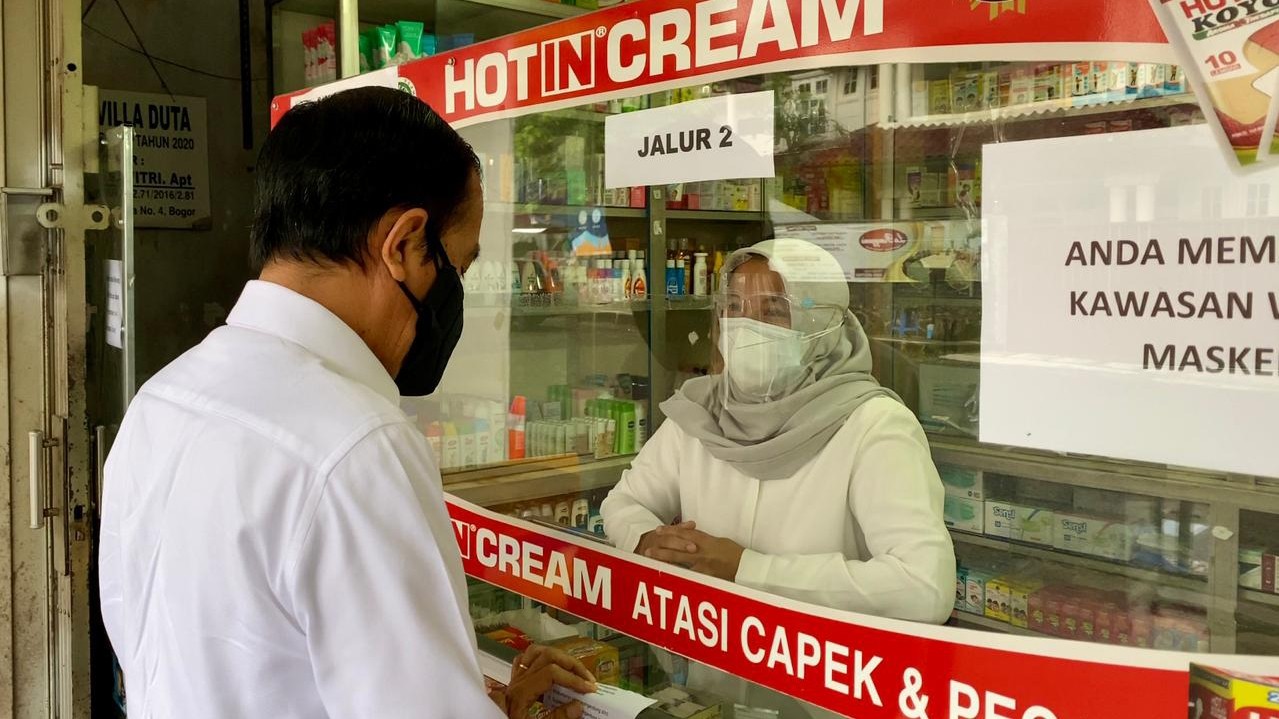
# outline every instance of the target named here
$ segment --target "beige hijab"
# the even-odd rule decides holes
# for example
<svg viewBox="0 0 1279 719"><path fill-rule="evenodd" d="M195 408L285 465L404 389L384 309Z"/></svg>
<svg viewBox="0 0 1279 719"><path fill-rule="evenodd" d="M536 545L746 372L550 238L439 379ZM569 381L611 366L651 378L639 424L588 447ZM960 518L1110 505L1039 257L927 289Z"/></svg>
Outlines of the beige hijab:
<svg viewBox="0 0 1279 719"><path fill-rule="evenodd" d="M736 467L742 473L761 480L788 478L813 460L859 406L879 396L901 400L872 377L868 339L856 318L848 311L849 291L841 266L828 251L802 240L769 240L733 253L725 265L725 273L756 257L763 257L780 276L791 299L793 326L804 326L802 313L833 307L842 310L843 326L805 343L805 377L789 394L764 402L743 400L734 396L734 388L722 373L690 380L660 407L667 417L700 441L711 455Z"/></svg>

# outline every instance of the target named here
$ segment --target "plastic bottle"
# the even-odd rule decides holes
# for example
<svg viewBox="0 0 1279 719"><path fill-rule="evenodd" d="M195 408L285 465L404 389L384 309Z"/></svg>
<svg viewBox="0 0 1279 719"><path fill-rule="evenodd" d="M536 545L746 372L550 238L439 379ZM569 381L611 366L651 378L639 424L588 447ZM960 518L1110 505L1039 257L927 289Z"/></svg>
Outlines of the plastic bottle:
<svg viewBox="0 0 1279 719"><path fill-rule="evenodd" d="M497 463L505 461L506 457L507 431L506 433L507 413L506 408L499 402L487 402L489 416L487 424L490 432L489 451L490 462Z"/></svg>
<svg viewBox="0 0 1279 719"><path fill-rule="evenodd" d="M521 294L521 274L519 264L515 261L511 261L509 269L509 290L512 295L517 295Z"/></svg>
<svg viewBox="0 0 1279 719"><path fill-rule="evenodd" d="M649 388L646 380L633 384L632 391L632 396L634 400L636 429L635 446L635 451L639 451L647 441L648 431L647 414L649 395Z"/></svg>
<svg viewBox="0 0 1279 719"><path fill-rule="evenodd" d="M459 433L456 426L453 422L446 422L443 426L442 468L451 469L460 466L461 460L461 445Z"/></svg>
<svg viewBox="0 0 1279 719"><path fill-rule="evenodd" d="M515 396L512 401L508 418L508 445L509 459L513 460L524 459L526 450L525 441L526 398L522 396Z"/></svg>
<svg viewBox="0 0 1279 719"><path fill-rule="evenodd" d="M489 464L493 462L491 441L492 439L488 419L484 418L477 418L473 422L476 449L475 450L475 464L481 466Z"/></svg>
<svg viewBox="0 0 1279 719"><path fill-rule="evenodd" d="M636 262L636 252L632 250L628 252L628 257L623 263L622 273L623 289L623 297L627 300L631 299L634 295L634 269Z"/></svg>
<svg viewBox="0 0 1279 719"><path fill-rule="evenodd" d="M693 272L693 294L697 296L705 296L709 295L708 280L707 253L703 252L699 252L695 254L695 262Z"/></svg>
<svg viewBox="0 0 1279 719"><path fill-rule="evenodd" d="M434 459L438 465L442 463L442 444L443 430L441 424L437 421L429 422L425 435L429 445L432 450Z"/></svg>
<svg viewBox="0 0 1279 719"><path fill-rule="evenodd" d="M620 413L621 420L618 424L619 432L618 450L620 454L633 454L636 450L636 439L637 415L634 402L627 402L622 405Z"/></svg>
<svg viewBox="0 0 1279 719"><path fill-rule="evenodd" d="M676 261L673 259L668 259L666 263L666 293L668 297L673 297L678 295L680 285L676 267Z"/></svg>
<svg viewBox="0 0 1279 719"><path fill-rule="evenodd" d="M683 259L676 259L676 295L683 296L687 294L688 269Z"/></svg>
<svg viewBox="0 0 1279 719"><path fill-rule="evenodd" d="M477 466L477 441L474 422L469 420L457 423L461 451L460 456L460 466L467 468Z"/></svg>
<svg viewBox="0 0 1279 719"><path fill-rule="evenodd" d="M648 284L646 272L642 259L637 259L634 272L632 297L637 300L644 300L647 298Z"/></svg>
<svg viewBox="0 0 1279 719"><path fill-rule="evenodd" d="M620 302L625 300L625 281L623 276L625 261L619 259L612 262L611 276L612 280L611 287L610 299L615 302Z"/></svg>
<svg viewBox="0 0 1279 719"><path fill-rule="evenodd" d="M722 291L722 273L725 260L725 253L722 251L716 251L712 273L713 292L717 293Z"/></svg>

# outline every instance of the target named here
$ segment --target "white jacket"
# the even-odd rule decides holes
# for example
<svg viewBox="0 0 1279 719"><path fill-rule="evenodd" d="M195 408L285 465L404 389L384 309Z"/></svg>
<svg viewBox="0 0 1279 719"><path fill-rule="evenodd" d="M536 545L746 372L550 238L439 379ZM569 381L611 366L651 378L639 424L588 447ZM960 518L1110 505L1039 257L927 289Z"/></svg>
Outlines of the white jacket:
<svg viewBox="0 0 1279 719"><path fill-rule="evenodd" d="M735 580L740 584L809 603L880 616L939 623L947 619L954 604L955 560L951 539L943 521L943 489L920 424L906 407L889 398L876 398L860 406L820 453L792 478L757 481L710 455L699 441L668 420L654 435L601 506L607 534L620 549L633 552L642 535L677 518L695 521L700 531L732 540L746 548Z"/></svg>
<svg viewBox="0 0 1279 719"><path fill-rule="evenodd" d="M821 452L790 479L756 480L711 456L699 442L668 420L652 437L601 506L607 534L620 549L633 552L643 534L678 519L695 521L699 530L734 541L746 548L735 580L740 584L805 602L879 616L940 623L949 617L954 602L955 560L952 542L943 520L943 489L920 424L907 408L890 398L877 398L860 406ZM695 663L689 668L688 687L755 706L777 709L782 718L837 716ZM659 661L668 666L671 658L659 651Z"/></svg>

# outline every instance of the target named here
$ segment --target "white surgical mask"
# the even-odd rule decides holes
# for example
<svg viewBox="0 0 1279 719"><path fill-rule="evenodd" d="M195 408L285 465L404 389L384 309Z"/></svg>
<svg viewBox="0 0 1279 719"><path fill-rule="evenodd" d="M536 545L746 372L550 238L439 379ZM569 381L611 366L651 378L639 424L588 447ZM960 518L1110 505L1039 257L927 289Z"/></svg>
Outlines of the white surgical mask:
<svg viewBox="0 0 1279 719"><path fill-rule="evenodd" d="M742 317L721 317L719 348L725 360L728 378L739 392L751 398L769 400L786 395L802 380L804 368L803 335L798 331Z"/></svg>

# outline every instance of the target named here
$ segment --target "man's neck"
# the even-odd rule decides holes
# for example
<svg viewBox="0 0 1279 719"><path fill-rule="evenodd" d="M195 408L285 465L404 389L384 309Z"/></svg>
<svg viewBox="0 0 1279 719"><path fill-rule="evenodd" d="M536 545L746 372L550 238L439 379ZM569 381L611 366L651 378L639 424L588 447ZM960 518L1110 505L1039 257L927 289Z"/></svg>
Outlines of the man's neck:
<svg viewBox="0 0 1279 719"><path fill-rule="evenodd" d="M285 287L314 301L326 308L356 332L385 367L393 374L398 367L392 368L388 362L393 341L385 335L385 324L378 321L378 308L369 302L373 293L368 277L357 268L343 266L331 267L318 267L312 264L274 261L268 264L262 271L258 279Z"/></svg>

